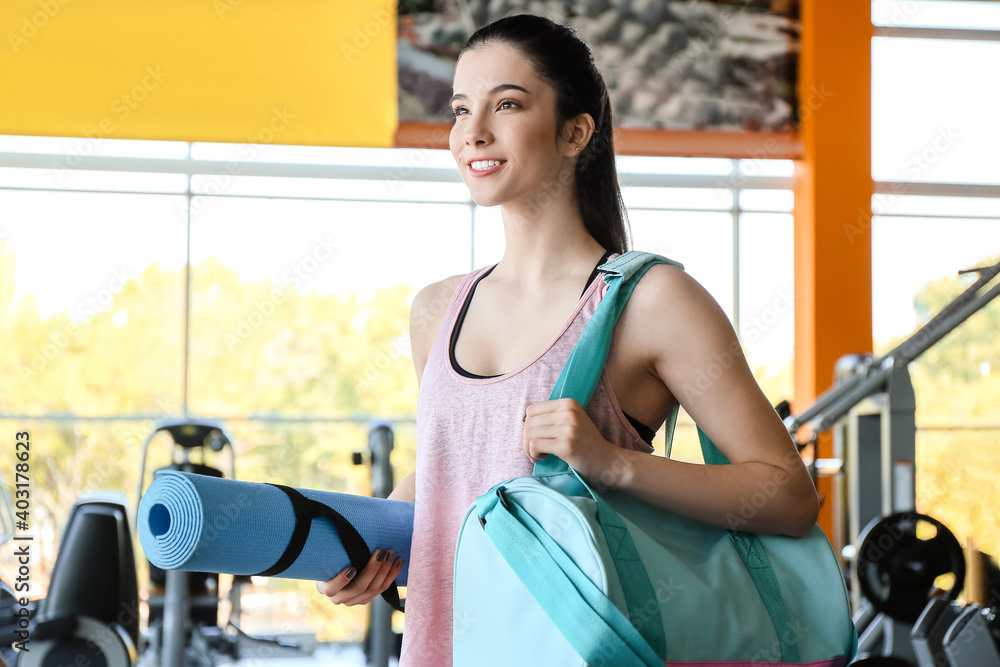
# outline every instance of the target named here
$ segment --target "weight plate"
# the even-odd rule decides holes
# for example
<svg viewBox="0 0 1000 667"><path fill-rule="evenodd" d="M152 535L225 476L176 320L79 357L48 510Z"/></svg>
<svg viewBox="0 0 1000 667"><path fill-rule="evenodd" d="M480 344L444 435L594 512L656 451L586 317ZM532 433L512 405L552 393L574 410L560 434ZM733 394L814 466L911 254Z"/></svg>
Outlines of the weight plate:
<svg viewBox="0 0 1000 667"><path fill-rule="evenodd" d="M914 512L903 512L872 521L861 534L857 565L860 588L875 610L903 622L915 624L935 588L934 583L937 578L950 573L955 577L954 586L944 594L953 601L963 589L965 576L965 559L962 547L948 528L932 517ZM921 523L933 524L937 533L930 539L920 539L917 529Z"/></svg>

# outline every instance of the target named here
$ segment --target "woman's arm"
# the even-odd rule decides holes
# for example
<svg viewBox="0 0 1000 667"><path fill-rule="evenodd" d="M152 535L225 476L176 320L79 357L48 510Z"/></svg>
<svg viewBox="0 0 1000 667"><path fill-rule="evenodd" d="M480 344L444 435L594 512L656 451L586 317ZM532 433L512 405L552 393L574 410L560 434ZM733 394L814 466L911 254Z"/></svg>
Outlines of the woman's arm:
<svg viewBox="0 0 1000 667"><path fill-rule="evenodd" d="M747 531L803 536L810 531L818 516L819 504L815 486L785 427L755 381L728 318L708 292L682 269L658 264L652 267L638 284L623 313L636 323L635 350L650 361L654 372L732 465L718 466L691 464L619 448L618 474L609 475L610 486L619 487L643 499L706 522Z"/></svg>
<svg viewBox="0 0 1000 667"><path fill-rule="evenodd" d="M458 275L431 284L418 291L411 303L409 332L412 358L419 387L432 343L438 331L448 304L462 276ZM389 499L411 502L415 502L415 472L402 479L388 496Z"/></svg>
<svg viewBox="0 0 1000 667"><path fill-rule="evenodd" d="M650 502L704 522L745 531L803 536L811 530L819 511L818 495L805 467L781 421L755 381L728 318L704 288L682 270L671 266L653 265L637 285L614 332L613 347L638 357L637 362L651 375L658 378L732 464L728 465L690 464L622 448L606 440L579 403L572 399L538 402L527 407L523 436L525 453L535 461L553 452L588 479L597 489L618 488Z"/></svg>

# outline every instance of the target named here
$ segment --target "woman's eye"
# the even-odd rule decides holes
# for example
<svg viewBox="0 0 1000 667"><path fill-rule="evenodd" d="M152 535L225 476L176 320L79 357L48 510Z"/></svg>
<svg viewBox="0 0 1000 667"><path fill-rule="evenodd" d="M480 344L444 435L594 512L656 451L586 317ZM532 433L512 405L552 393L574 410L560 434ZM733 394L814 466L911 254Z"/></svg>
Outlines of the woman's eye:
<svg viewBox="0 0 1000 667"><path fill-rule="evenodd" d="M499 108L503 108L505 104L506 105L520 106L518 103L512 100L504 100L499 104ZM463 111L468 111L463 107L453 108L452 111L453 116L457 117L461 115Z"/></svg>

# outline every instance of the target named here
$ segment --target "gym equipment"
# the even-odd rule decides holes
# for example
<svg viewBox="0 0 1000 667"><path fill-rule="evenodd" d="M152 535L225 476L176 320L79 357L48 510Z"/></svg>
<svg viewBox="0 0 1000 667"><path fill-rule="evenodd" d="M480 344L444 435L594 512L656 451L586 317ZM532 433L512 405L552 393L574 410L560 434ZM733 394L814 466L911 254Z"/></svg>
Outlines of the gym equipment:
<svg viewBox="0 0 1000 667"><path fill-rule="evenodd" d="M974 603L966 607L948 629L943 640L944 651L953 666L995 667L1000 664L1000 651L988 625L995 617L993 612Z"/></svg>
<svg viewBox="0 0 1000 667"><path fill-rule="evenodd" d="M917 621L935 590L934 582L939 577L949 574L954 575L954 585L944 593L947 600L954 600L962 590L965 578L965 559L963 550L951 531L940 522L929 516L911 512L895 514L870 524L862 535L858 556L857 570L861 589L877 613L884 613L893 618L911 624ZM917 533L922 524L934 526L936 533L928 539L922 539Z"/></svg>
<svg viewBox="0 0 1000 667"><path fill-rule="evenodd" d="M863 533L857 555L859 583L865 598L854 620L860 632L857 665L899 664L909 667L999 667L1000 622L994 609L975 604L961 605L954 601L963 588L966 572L965 554L951 532L943 524L928 516L909 512L896 514L871 523ZM934 581L945 575L953 576L955 582L947 589L940 588ZM985 569L992 573L992 563L986 558Z"/></svg>
<svg viewBox="0 0 1000 667"><path fill-rule="evenodd" d="M930 600L915 624L912 631L911 636L917 667L937 667L942 663L941 656L945 656L944 649L944 637L949 628L962 612L963 606L941 597Z"/></svg>
<svg viewBox="0 0 1000 667"><path fill-rule="evenodd" d="M833 428L834 458L814 460L815 475L834 477L835 493L833 543L850 565L852 604L861 613L862 596L853 555L863 527L883 516L915 510L914 446L915 442L915 402L907 365L1000 294L1000 283L991 285L1000 272L1000 263L993 265L958 272L978 274L977 279L914 334L877 360L870 354L845 356L837 362L836 382L805 411L784 420L789 433L799 442L798 432L808 425L811 434L799 446L815 445L820 434Z"/></svg>
<svg viewBox="0 0 1000 667"><path fill-rule="evenodd" d="M16 654L11 647L12 643L17 640L18 618L15 614L19 611L20 607L17 596L13 588L5 582L0 579L0 662L4 665L12 664L16 659ZM14 535L14 508L4 480L2 471L0 471L0 545L6 544ZM32 605L25 610L32 618L37 610L37 605Z"/></svg>
<svg viewBox="0 0 1000 667"><path fill-rule="evenodd" d="M138 587L132 543L124 494L100 492L78 500L71 510L63 534L47 597L40 601L28 629L31 641L30 650L18 652L17 665L21 667L60 665L106 665L110 667L131 667L136 663L139 625Z"/></svg>
<svg viewBox="0 0 1000 667"><path fill-rule="evenodd" d="M1000 262L992 266L971 269L958 272L979 274L977 280L948 304L914 334L877 360L869 354L844 356L837 364L837 382L802 413L784 419L789 432L795 437L803 427L809 426L812 432L808 442L815 442L819 434L837 426L834 435L835 459L816 461L824 476L847 475L848 522L847 544L856 544L861 528L875 518L895 512L912 510L914 494L913 447L915 436L913 392L907 365L1000 294L1000 283L986 289L1000 272Z"/></svg>
<svg viewBox="0 0 1000 667"><path fill-rule="evenodd" d="M962 590L965 574L964 552L953 534L941 523L931 517L913 512L895 514L871 522L862 534L856 560L857 580L869 607L854 617L860 631L858 655L902 658L911 661L917 660L911 634L915 623L936 591L934 583L937 578L947 574L954 575L954 584L945 594L945 599L954 600ZM931 531L935 534L927 539L918 534Z"/></svg>
<svg viewBox="0 0 1000 667"><path fill-rule="evenodd" d="M263 646L272 654L301 657L310 654L311 650L279 637L248 636L239 626L241 609L240 592L242 585L250 581L248 577L234 575L229 593L230 615L224 628L218 627L219 589L219 574L215 572L172 570L165 571L153 563L149 563L151 590L149 601L149 626L143 637L140 659L143 664L159 667L209 667L222 660L237 660L243 652L251 653L254 647ZM232 447L232 439L222 423L216 420L183 417L163 419L157 422L144 442L137 500L136 521L142 504L145 467L150 443L160 433L168 433L174 446L171 464L156 471L155 475L170 474L190 474L200 478L222 480L222 471L205 464L205 449L209 448L218 453L228 447L230 451L229 475L235 479L235 453ZM191 453L196 450L201 452L201 463L192 462Z"/></svg>
<svg viewBox="0 0 1000 667"><path fill-rule="evenodd" d="M149 650L153 666L176 667L183 665L212 665L218 656L237 658L237 649L249 642L265 642L285 655L303 654L303 647L275 637L250 637L239 628L240 601L239 585L255 575L326 581L350 563L362 567L372 556L363 540L393 549L407 561L396 581L405 585L414 505L396 501L225 479L217 469L191 462L189 451L209 446L217 452L227 446L232 450L231 439L219 421L185 418L159 421L143 447L143 470L150 441L162 430L170 434L175 444L175 463L158 471L144 495L142 474L136 520L140 541L153 571L165 568L166 596L160 596L161 619L150 623ZM206 590L192 591L187 577L203 577L203 571L234 573L230 618L225 630L235 629L236 637L215 626L215 617L199 619L195 612L200 604L214 614L220 600ZM369 438L376 486L391 489L391 467L385 475L392 443L391 429L375 425ZM383 627L370 626L369 647L378 660L380 648L401 643L390 639L391 617L386 613ZM310 521L321 516L331 517L338 529L323 521ZM324 502L343 510L343 516ZM235 478L234 456L230 475ZM383 596L397 592L393 586ZM347 535L343 543L337 534ZM157 601L151 595L151 609Z"/></svg>

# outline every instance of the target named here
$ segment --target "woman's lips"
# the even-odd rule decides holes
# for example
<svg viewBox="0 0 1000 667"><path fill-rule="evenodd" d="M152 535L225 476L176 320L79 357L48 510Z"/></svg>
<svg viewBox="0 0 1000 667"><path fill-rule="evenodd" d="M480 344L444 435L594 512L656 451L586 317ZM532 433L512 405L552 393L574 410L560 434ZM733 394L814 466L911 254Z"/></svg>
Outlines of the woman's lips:
<svg viewBox="0 0 1000 667"><path fill-rule="evenodd" d="M475 177L482 177L487 176L494 173L503 167L507 163L505 162L500 163L500 164L485 170L478 171L472 168L471 163L469 166L469 170L471 175Z"/></svg>

